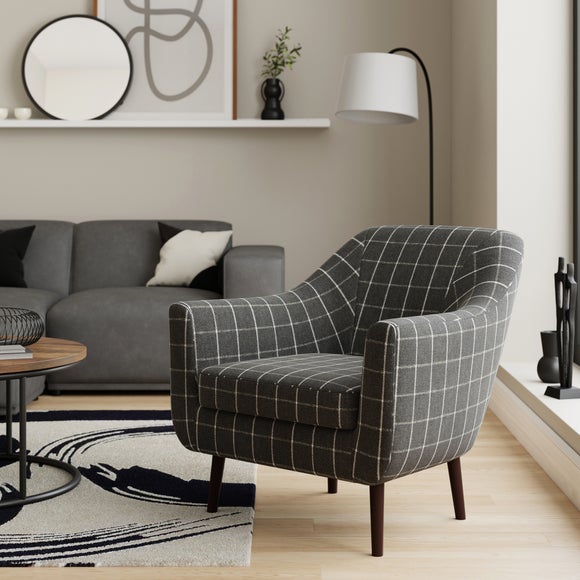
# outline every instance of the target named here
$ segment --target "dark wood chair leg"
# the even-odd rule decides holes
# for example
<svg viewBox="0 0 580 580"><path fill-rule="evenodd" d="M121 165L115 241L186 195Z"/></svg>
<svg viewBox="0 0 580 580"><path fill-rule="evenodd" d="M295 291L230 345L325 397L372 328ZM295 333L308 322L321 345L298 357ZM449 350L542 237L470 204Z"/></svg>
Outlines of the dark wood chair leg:
<svg viewBox="0 0 580 580"><path fill-rule="evenodd" d="M327 487L329 495L330 494L336 494L338 490L338 479L328 478L328 483Z"/></svg>
<svg viewBox="0 0 580 580"><path fill-rule="evenodd" d="M207 512L212 513L217 512L222 481L225 462L225 458L213 456L212 461L210 479L208 498Z"/></svg>
<svg viewBox="0 0 580 580"><path fill-rule="evenodd" d="M464 498L460 458L457 458L447 463L453 500L455 515L456 519L465 521L466 517Z"/></svg>
<svg viewBox="0 0 580 580"><path fill-rule="evenodd" d="M377 557L383 557L384 527L384 484L380 484L375 486L369 486L370 498L371 539L372 551L372 556Z"/></svg>

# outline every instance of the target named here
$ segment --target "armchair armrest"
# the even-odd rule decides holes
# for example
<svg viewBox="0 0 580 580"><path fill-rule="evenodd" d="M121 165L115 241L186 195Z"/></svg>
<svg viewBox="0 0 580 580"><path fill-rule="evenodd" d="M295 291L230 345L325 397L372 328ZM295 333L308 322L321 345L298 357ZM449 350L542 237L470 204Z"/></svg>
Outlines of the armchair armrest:
<svg viewBox="0 0 580 580"><path fill-rule="evenodd" d="M352 238L303 283L292 290L264 297L234 298L210 301L180 302L170 307L170 335L172 378L172 390L179 380L178 374L196 376L204 367L222 363L310 352L347 353L351 347L354 315L354 305L358 282L358 265L363 245L359 239ZM282 284L281 255L280 248L268 247L261 250L243 246L227 252L224 263L227 286L239 273L244 281L237 289L245 295L251 285L248 276L259 277L256 267L246 267L247 263L257 263L250 256L259 254L273 285ZM226 292L230 295L233 291L230 285Z"/></svg>
<svg viewBox="0 0 580 580"><path fill-rule="evenodd" d="M368 480L385 481L451 460L465 453L472 447L483 419L499 363L516 288L486 310L473 305L453 312L380 321L369 329L366 343L354 469L356 476Z"/></svg>
<svg viewBox="0 0 580 580"><path fill-rule="evenodd" d="M178 302L172 305L169 312L170 320L171 400L186 398L191 413L198 403L197 376L206 367L222 363L304 353L347 353L351 349L354 317L354 303L358 281L358 265L363 245L359 238L353 238L302 284L292 290L263 297L235 298L207 301ZM226 253L226 285L236 277L235 271L244 270L244 262L254 250L242 247ZM269 278L273 284L281 284L280 250L270 248L261 252L270 272ZM249 283L244 285L243 294L249 292ZM226 290L227 296L234 292L230 285ZM251 269L254 277L257 270Z"/></svg>
<svg viewBox="0 0 580 580"><path fill-rule="evenodd" d="M337 328L326 312L321 312L319 296L306 284L294 290L271 296L262 297L183 302L172 304L169 311L170 325L171 397L186 397L190 403L198 404L197 377L204 368L217 364L312 352L342 352L341 340L350 332L352 319L342 328ZM343 309L348 310L351 304L345 304Z"/></svg>
<svg viewBox="0 0 580 580"><path fill-rule="evenodd" d="M224 257L223 268L223 286L224 298L240 297L261 296L278 293L284 291L284 248L277 246L237 246L230 249Z"/></svg>
<svg viewBox="0 0 580 580"><path fill-rule="evenodd" d="M313 352L344 352L343 343L350 337L352 322L352 311L349 302L336 308L347 312L341 327L321 305L319 296L309 285L302 285L295 290L264 297L226 299L206 301L202 300L172 304L170 308L170 342L173 367L177 363L197 372L210 365L246 360ZM178 355L179 350L186 350L186 354Z"/></svg>

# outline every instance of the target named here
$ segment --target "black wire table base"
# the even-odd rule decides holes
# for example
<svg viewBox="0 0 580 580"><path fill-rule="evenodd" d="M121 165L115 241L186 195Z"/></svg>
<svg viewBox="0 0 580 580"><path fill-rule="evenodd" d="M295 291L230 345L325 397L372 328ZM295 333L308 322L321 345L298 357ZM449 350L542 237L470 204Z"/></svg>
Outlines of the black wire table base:
<svg viewBox="0 0 580 580"><path fill-rule="evenodd" d="M12 424L12 411L11 380L6 380L6 432L7 448L5 453L0 453L0 460L14 460L19 462L19 498L0 501L0 508L14 507L47 500L70 491L80 483L81 475L76 467L68 463L56 459L31 455L27 454L26 433L27 418L25 393L26 381L26 376L9 377L19 379L19 416L18 420L19 430L19 443L20 447L18 453L13 453ZM32 495L27 495L27 467L30 462L40 465L47 465L68 472L72 477L67 483L61 486Z"/></svg>
<svg viewBox="0 0 580 580"><path fill-rule="evenodd" d="M22 490L20 490L21 498L0 501L0 509L10 507L25 505L46 500L65 493L73 489L80 483L81 475L77 468L71 464L50 458L28 455L24 466L28 463L34 463L40 465L48 465L68 472L72 477L67 483L61 486L39 493L22 497ZM0 454L0 459L4 460L19 459L19 454Z"/></svg>

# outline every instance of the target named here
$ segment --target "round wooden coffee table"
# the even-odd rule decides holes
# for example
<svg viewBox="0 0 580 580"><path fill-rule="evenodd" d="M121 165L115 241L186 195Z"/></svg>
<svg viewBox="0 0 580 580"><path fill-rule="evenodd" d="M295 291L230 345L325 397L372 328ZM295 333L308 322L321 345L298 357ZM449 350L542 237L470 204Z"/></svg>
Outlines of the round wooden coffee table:
<svg viewBox="0 0 580 580"><path fill-rule="evenodd" d="M67 340L43 337L37 342L27 347L33 354L33 358L0 360L0 381L5 381L6 389L6 435L7 445L6 452L0 454L0 459L19 460L19 499L13 499L0 501L0 508L28 504L45 500L62 494L73 489L80 481L81 476L76 467L62 461L50 458L31 455L27 454L26 433L27 420L26 415L26 378L44 375L67 368L83 360L86 356L86 347L80 343ZM68 472L72 477L65 485L27 497L26 482L27 463L33 463L52 466ZM19 443L20 447L18 453L13 453L12 426L12 405L10 384L12 380L19 380Z"/></svg>

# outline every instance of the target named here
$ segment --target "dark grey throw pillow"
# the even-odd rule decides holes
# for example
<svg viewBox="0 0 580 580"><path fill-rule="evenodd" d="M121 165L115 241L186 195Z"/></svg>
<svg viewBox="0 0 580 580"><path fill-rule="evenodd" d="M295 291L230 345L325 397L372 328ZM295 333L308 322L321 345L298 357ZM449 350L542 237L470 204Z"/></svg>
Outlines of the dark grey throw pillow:
<svg viewBox="0 0 580 580"><path fill-rule="evenodd" d="M223 256L216 266L209 267L195 276L189 286L191 288L201 289L223 294ZM181 229L158 221L158 227L162 246L170 239L182 231Z"/></svg>
<svg viewBox="0 0 580 580"><path fill-rule="evenodd" d="M23 260L31 238L35 225L22 228L0 232L0 286L7 287L27 287L24 277L24 273Z"/></svg>

